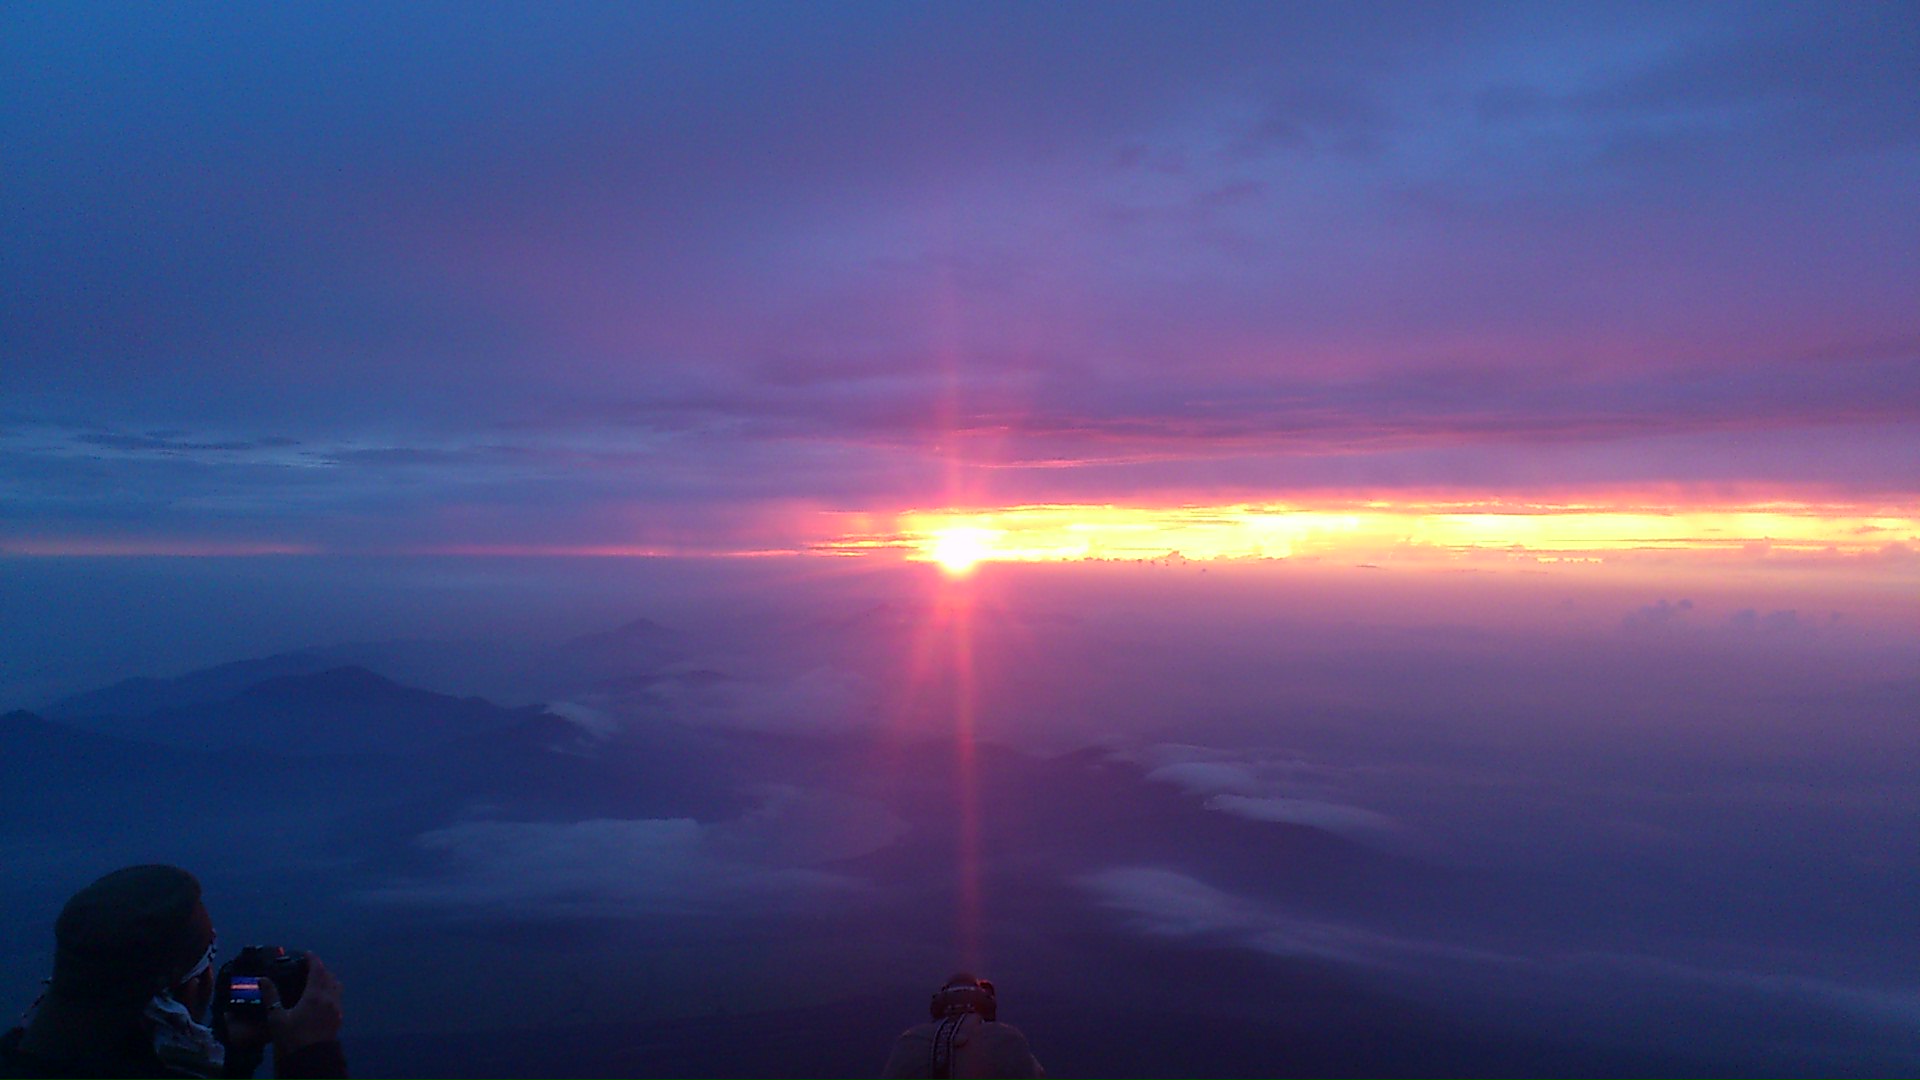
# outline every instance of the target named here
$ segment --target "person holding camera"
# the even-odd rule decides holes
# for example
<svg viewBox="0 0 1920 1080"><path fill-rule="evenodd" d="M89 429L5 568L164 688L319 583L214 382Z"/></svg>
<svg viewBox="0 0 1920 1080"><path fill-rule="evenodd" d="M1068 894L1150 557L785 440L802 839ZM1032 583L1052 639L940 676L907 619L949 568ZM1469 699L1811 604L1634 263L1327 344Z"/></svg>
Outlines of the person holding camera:
<svg viewBox="0 0 1920 1080"><path fill-rule="evenodd" d="M997 1022L997 995L993 983L962 971L949 977L930 1002L931 1021L908 1029L897 1038L882 1075L885 1080L897 1078L1021 1078L1045 1077L1045 1071L1032 1053L1024 1034L1011 1025Z"/></svg>
<svg viewBox="0 0 1920 1080"><path fill-rule="evenodd" d="M340 983L316 957L273 949L246 949L238 960L216 970L215 932L196 878L175 866L151 865L126 868L101 877L68 900L55 923L55 964L46 989L19 1025L0 1037L0 1077L250 1077L270 1044L274 1049L275 1073L280 1078L344 1078L347 1070L338 1037L342 1021Z"/></svg>

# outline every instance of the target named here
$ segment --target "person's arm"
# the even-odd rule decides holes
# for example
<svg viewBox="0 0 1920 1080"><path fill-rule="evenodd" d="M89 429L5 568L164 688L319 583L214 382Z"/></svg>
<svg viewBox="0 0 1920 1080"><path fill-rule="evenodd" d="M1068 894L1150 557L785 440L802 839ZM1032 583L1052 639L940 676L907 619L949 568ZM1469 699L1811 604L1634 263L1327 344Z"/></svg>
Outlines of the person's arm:
<svg viewBox="0 0 1920 1080"><path fill-rule="evenodd" d="M276 1076L284 1080L312 1080L347 1077L346 1063L339 1039L343 1018L341 984L316 955L308 954L309 968L307 987L300 999L291 1009L276 1009L267 1016L273 1037Z"/></svg>
<svg viewBox="0 0 1920 1080"><path fill-rule="evenodd" d="M347 1077L347 1067L343 1049L338 1039L306 1045L284 1053L276 1047L275 1054L275 1074L281 1080L336 1080Z"/></svg>
<svg viewBox="0 0 1920 1080"><path fill-rule="evenodd" d="M895 1041L881 1076L883 1080L896 1080L929 1076L930 1042L918 1029L911 1029L901 1034Z"/></svg>
<svg viewBox="0 0 1920 1080"><path fill-rule="evenodd" d="M1010 1025L996 1023L988 1026L988 1030L993 1031L997 1037L992 1040L990 1056L996 1076L1015 1078L1042 1078L1047 1075L1044 1068L1033 1054L1023 1032Z"/></svg>

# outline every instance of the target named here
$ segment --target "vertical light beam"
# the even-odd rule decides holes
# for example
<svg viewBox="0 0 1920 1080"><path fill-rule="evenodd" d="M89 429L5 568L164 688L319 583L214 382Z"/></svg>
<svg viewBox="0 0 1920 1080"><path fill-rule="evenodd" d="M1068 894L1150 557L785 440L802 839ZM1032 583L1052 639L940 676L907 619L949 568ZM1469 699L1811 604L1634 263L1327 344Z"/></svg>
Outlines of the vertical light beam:
<svg viewBox="0 0 1920 1080"><path fill-rule="evenodd" d="M941 589L948 616L952 655L952 702L957 824L956 862L958 875L957 946L963 968L973 971L983 970L985 957L982 936L984 905L982 885L982 829L975 739L977 692L974 644L974 591L964 579L943 579Z"/></svg>

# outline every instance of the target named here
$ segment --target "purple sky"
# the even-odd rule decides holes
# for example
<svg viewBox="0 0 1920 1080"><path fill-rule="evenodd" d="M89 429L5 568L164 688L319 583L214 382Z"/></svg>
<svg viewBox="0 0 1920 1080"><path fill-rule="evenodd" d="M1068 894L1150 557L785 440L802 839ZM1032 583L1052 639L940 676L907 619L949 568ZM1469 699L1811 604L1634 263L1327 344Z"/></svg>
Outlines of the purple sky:
<svg viewBox="0 0 1920 1080"><path fill-rule="evenodd" d="M1920 505L1920 5L610 6L10 5L0 9L4 253L0 277L0 542L297 544L331 549L639 543L725 548L791 541L797 512L1053 502L1303 501L1355 492L1421 498L1436 492L1531 498L1654 490L1679 499L1813 499Z"/></svg>

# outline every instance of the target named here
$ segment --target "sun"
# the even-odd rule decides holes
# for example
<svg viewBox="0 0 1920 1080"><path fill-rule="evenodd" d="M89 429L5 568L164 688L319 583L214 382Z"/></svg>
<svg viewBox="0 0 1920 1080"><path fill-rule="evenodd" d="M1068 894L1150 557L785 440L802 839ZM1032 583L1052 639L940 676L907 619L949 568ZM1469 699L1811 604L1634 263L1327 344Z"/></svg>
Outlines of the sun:
<svg viewBox="0 0 1920 1080"><path fill-rule="evenodd" d="M975 565L992 554L991 541L994 533L985 529L966 527L953 527L936 532L929 554L947 573L958 576L970 572Z"/></svg>

